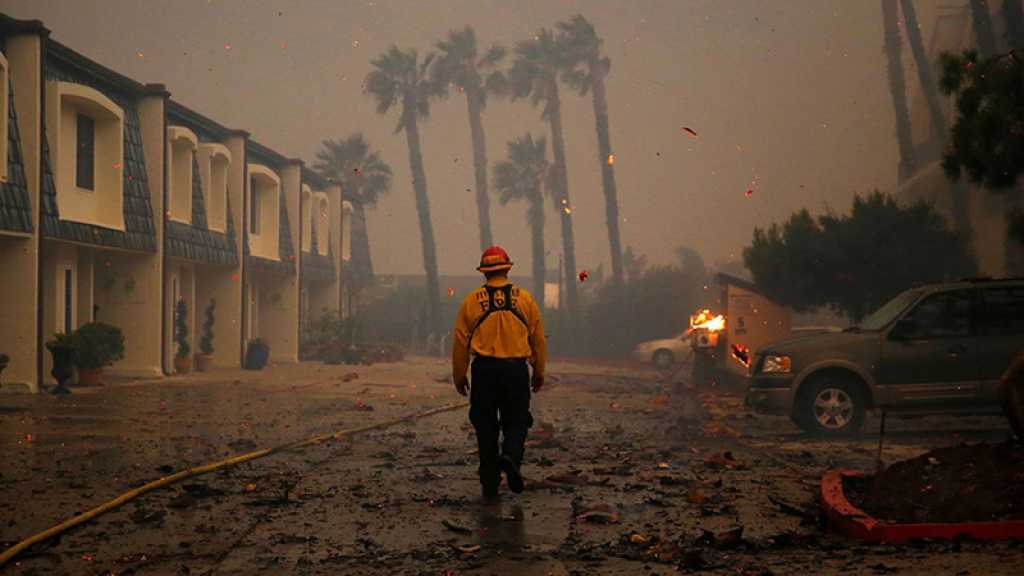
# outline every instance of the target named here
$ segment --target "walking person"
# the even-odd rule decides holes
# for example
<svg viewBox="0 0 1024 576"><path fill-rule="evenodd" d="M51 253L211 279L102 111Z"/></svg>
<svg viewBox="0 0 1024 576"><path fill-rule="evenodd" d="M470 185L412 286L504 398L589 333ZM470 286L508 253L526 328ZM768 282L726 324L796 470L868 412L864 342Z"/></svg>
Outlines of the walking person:
<svg viewBox="0 0 1024 576"><path fill-rule="evenodd" d="M501 246L492 246L483 252L478 270L484 274L487 282L464 298L456 319L452 347L453 380L459 394L470 397L470 420L476 431L479 450L479 476L484 498L490 500L497 497L502 472L511 491L519 494L523 489L521 469L527 432L533 421L529 409L531 392L537 392L543 387L546 355L546 344L540 308L529 292L509 282L507 275L513 264ZM466 379L472 355L471 379Z"/></svg>

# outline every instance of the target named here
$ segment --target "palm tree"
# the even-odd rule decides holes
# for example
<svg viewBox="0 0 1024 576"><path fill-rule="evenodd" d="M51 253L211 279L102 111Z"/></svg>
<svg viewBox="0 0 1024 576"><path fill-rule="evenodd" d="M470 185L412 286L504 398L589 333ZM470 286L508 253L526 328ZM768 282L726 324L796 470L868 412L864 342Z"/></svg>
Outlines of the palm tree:
<svg viewBox="0 0 1024 576"><path fill-rule="evenodd" d="M488 94L500 93L504 84L504 74L496 69L506 55L506 49L496 44L480 57L478 53L476 37L473 29L468 26L461 31L455 30L450 31L447 40L438 41L437 48L440 53L431 70L432 80L441 86L456 87L466 96L472 142L481 251L493 244L489 210L486 145L481 113L486 106Z"/></svg>
<svg viewBox="0 0 1024 576"><path fill-rule="evenodd" d="M606 221L610 247L613 283L620 288L623 283L622 257L616 185L610 140L607 100L604 81L610 70L610 59L601 53L602 39L597 35L593 25L578 13L571 20L558 23L559 40L567 54L570 69L563 73L563 79L581 95L591 94L594 112L598 145L598 160L601 172L606 209Z"/></svg>
<svg viewBox="0 0 1024 576"><path fill-rule="evenodd" d="M316 154L314 169L323 176L341 183L344 197L353 206L351 238L351 272L348 277L349 286L354 292L372 283L373 273L366 218L366 209L375 207L379 197L390 191L392 180L391 168L376 151L371 151L368 143L361 133L355 133L346 138L324 140Z"/></svg>
<svg viewBox="0 0 1024 576"><path fill-rule="evenodd" d="M426 314L427 332L437 332L440 328L440 298L435 239L431 220L426 178L422 158L418 120L429 116L430 100L440 94L438 86L427 78L427 71L435 55L429 54L420 63L416 49L402 50L393 45L388 51L370 62L376 68L367 74L364 91L376 100L378 114L385 114L395 107L401 105L400 117L394 132L405 131L421 237L422 253L426 276L427 292Z"/></svg>
<svg viewBox="0 0 1024 576"><path fill-rule="evenodd" d="M533 39L519 42L516 46L516 59L508 73L509 84L513 99L529 98L532 105L537 106L543 104L542 118L548 122L551 135L554 160L553 167L553 191L561 222L563 246L566 303L571 323L576 318L577 302L575 248L565 155L565 141L563 132L558 84L558 78L567 68L567 57L549 29L541 29Z"/></svg>
<svg viewBox="0 0 1024 576"><path fill-rule="evenodd" d="M947 123L941 106L939 90L932 71L932 63L928 59L924 48L919 24L913 0L900 0L909 43L914 57L920 85L925 97L929 111L932 129L931 133L933 141L940 144L945 141L947 133ZM971 239L971 227L966 183L954 181L951 185L952 191L952 213L956 229L967 239Z"/></svg>
<svg viewBox="0 0 1024 576"><path fill-rule="evenodd" d="M532 262L533 292L542 307L543 303L545 280L544 212L544 195L548 192L552 173L551 166L546 157L546 142L542 136L535 140L530 133L508 142L508 160L498 163L494 168L494 185L502 205L506 205L513 200L528 200L527 220L531 228L532 242Z"/></svg>
<svg viewBox="0 0 1024 576"><path fill-rule="evenodd" d="M898 181L901 183L914 174L917 167L913 154L913 147L910 116L906 98L904 72L902 60L902 45L898 23L898 0L881 0L884 31L884 45L887 58L887 67L889 87L892 96L896 120L896 131L900 155Z"/></svg>

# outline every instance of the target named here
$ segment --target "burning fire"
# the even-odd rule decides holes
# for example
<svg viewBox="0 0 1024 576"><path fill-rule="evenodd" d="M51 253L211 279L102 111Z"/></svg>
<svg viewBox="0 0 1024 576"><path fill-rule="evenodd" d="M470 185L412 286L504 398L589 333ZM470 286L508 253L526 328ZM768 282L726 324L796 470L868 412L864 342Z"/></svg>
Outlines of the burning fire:
<svg viewBox="0 0 1024 576"><path fill-rule="evenodd" d="M704 329L710 332L717 332L725 329L725 318L720 314L712 318L710 310L704 309L695 316L691 317L690 326L691 330Z"/></svg>
<svg viewBox="0 0 1024 576"><path fill-rule="evenodd" d="M749 368L751 360L749 348L742 344L733 344L731 347L732 357L746 368Z"/></svg>

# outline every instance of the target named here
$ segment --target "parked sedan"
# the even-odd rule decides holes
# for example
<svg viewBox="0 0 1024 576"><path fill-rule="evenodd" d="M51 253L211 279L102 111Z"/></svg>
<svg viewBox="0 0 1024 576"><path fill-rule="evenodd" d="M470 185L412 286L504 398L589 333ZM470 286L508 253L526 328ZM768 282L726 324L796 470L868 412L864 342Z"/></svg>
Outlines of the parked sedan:
<svg viewBox="0 0 1024 576"><path fill-rule="evenodd" d="M693 355L692 339L688 331L674 337L643 342L637 345L632 353L632 358L642 362L650 362L659 369L667 369L678 364L691 362Z"/></svg>

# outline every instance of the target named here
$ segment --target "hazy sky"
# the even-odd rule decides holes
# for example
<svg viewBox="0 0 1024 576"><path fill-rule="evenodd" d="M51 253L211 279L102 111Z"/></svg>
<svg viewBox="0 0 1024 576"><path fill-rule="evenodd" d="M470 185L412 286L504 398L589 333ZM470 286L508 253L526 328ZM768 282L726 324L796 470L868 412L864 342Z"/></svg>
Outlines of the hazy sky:
<svg viewBox="0 0 1024 576"><path fill-rule="evenodd" d="M362 131L396 171L393 190L369 216L374 267L384 273L422 273L419 238L404 136L392 133L398 117L377 115L361 86L372 59L393 44L427 51L451 29L471 25L484 45L497 41L508 46L576 13L583 13L596 26L613 65L607 85L624 246L632 246L657 264L671 261L675 247L684 244L699 250L709 262L738 258L754 227L780 220L801 207L847 209L853 193L894 187L897 155L891 99L886 85L880 8L878 0L619 0L269 1L217 0L0 0L0 10L15 17L42 19L58 41L138 81L165 83L175 99L288 155L311 161L320 141ZM465 100L455 95L434 105L431 118L420 126L441 273L471 273L479 258L471 149ZM591 100L563 88L562 95L579 269L592 269L609 259ZM547 134L537 110L522 102L491 101L484 118L491 164L505 157L505 142L525 132ZM501 206L492 201L495 237L525 269L529 267L529 242L524 205ZM559 222L552 212L547 225L548 264L553 267L561 250ZM963 2L917 1L926 44L937 7ZM700 138L688 137L682 126L694 128Z"/></svg>

